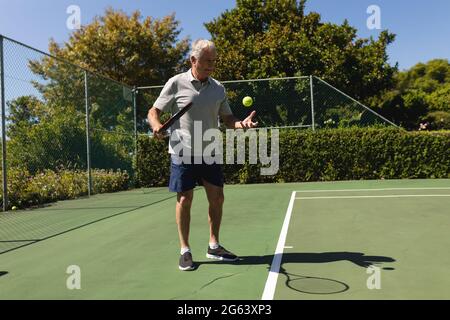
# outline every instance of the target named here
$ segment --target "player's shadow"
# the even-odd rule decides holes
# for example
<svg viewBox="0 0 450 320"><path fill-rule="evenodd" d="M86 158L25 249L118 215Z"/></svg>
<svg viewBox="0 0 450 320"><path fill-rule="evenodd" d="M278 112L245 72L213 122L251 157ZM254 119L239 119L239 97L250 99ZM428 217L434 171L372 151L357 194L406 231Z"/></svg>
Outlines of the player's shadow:
<svg viewBox="0 0 450 320"><path fill-rule="evenodd" d="M382 256L370 256L363 253L355 252L326 252L322 253L283 253L281 259L282 264L289 263L328 263L342 261L348 261L358 266L366 268L374 265L378 266L383 263L395 262L394 258ZM238 261L231 262L227 262L214 260L197 262L197 266L212 264L225 264L240 265L266 265L270 268L275 255L265 255L263 256L240 256ZM395 270L392 268L383 268L386 270Z"/></svg>
<svg viewBox="0 0 450 320"><path fill-rule="evenodd" d="M1 277L8 274L8 272L4 271L0 271L0 277Z"/></svg>
<svg viewBox="0 0 450 320"><path fill-rule="evenodd" d="M285 285L292 290L300 293L321 295L338 294L349 290L350 286L343 282L335 279L295 274L288 272L283 265L290 263L294 264L305 263L330 263L334 262L347 261L352 263L359 267L366 268L373 266L381 267L382 263L394 262L396 260L390 257L367 255L357 252L325 252L321 253L284 253L279 255L249 256L241 256L238 261L230 262L226 262L214 260L197 262L197 269L203 265L212 264L251 265L266 265L269 271L274 260L279 258L279 270L275 270L285 276ZM395 270L390 267L382 269L386 270Z"/></svg>

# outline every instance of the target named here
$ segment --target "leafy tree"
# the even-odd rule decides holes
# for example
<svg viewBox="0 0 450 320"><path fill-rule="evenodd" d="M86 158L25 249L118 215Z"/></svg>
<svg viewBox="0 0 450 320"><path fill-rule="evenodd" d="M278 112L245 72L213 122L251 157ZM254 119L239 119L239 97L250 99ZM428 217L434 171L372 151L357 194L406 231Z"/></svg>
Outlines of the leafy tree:
<svg viewBox="0 0 450 320"><path fill-rule="evenodd" d="M29 129L35 124L39 122L39 119L43 117L45 113L45 108L42 102L33 96L22 96L14 100L7 102L7 106L9 111L6 117L7 121L7 130L9 138L13 138L20 135L24 131Z"/></svg>
<svg viewBox="0 0 450 320"><path fill-rule="evenodd" d="M441 111L450 112L450 81L443 85L442 85L436 90L427 96L427 103L429 104L431 112L432 111Z"/></svg>
<svg viewBox="0 0 450 320"><path fill-rule="evenodd" d="M159 84L167 79L183 66L188 47L188 39L178 40L179 32L178 23L173 15L160 19L147 18L143 19L138 10L128 17L124 12L107 9L105 14L72 34L68 42L61 46L51 41L49 47L50 54L55 57L43 56L36 60L29 60L29 69L41 78L33 84L41 94L40 98L28 96L21 97L9 103L10 114L8 120L8 146L11 166L25 166L33 173L45 169L56 169L62 166L72 168L86 168L85 99L85 71L77 66L78 64L88 70L94 70L102 75L87 72L89 103L90 107L92 164L94 168L114 168L131 169L131 153L133 149L133 104L131 88L120 84L125 83L137 85ZM138 119L145 119L149 106L143 106L139 111ZM144 126L144 120L138 124Z"/></svg>
<svg viewBox="0 0 450 320"><path fill-rule="evenodd" d="M23 110L30 111L29 114L22 112L15 112L9 115L9 120L18 120L20 116L26 115L26 119L8 123L8 135L10 138L7 142L9 166L14 167L24 167L32 173L48 169L56 170L61 167L73 169L74 168L86 168L86 135L83 126L83 118L77 117L73 109L67 107L66 112L48 116L36 112L39 108L30 108L30 106L44 106L34 98L26 97L20 97L9 104L13 106L12 110Z"/></svg>
<svg viewBox="0 0 450 320"><path fill-rule="evenodd" d="M92 111L98 125L107 130L117 127L118 117L123 117L123 113L128 113L131 124L128 128L132 133L132 123L133 119L128 109L132 108L131 88L124 88L121 83L138 86L156 84L161 84L183 68L188 47L189 39L177 40L180 33L179 24L174 15L158 19L149 17L142 19L140 12L136 11L130 16L121 11L107 10L103 16L95 18L93 22L74 32L64 45L60 46L52 40L49 46L49 50L52 55L101 74L100 76L89 73L89 94L96 107ZM36 87L40 90L48 103L63 107L69 104L73 106L80 112L84 113L84 71L72 65L49 57L44 57L39 61L30 61L30 69L47 81L42 84L36 83ZM139 129L146 126L145 119L149 108L139 100L138 109ZM115 83L106 78L110 78L120 83Z"/></svg>
<svg viewBox="0 0 450 320"><path fill-rule="evenodd" d="M70 169L83 169L87 168L85 120L84 116L76 111L74 107L66 106L62 113L60 108L55 108L56 112L50 115L42 112L44 104L34 97L20 97L8 103L11 112L8 116L8 137L10 138L7 142L9 166L14 167L23 167L33 174L47 169L56 170L63 168ZM92 167L102 169L122 169L131 170L131 161L129 152L133 145L132 137L125 135L116 135L100 131L92 130L91 141Z"/></svg>
<svg viewBox="0 0 450 320"><path fill-rule="evenodd" d="M372 98L370 104L386 117L408 129L414 130L419 127L420 122L429 121L432 129L450 129L450 94L450 64L448 60L442 59L436 59L425 63L420 63L414 66L410 69L399 73L395 76L395 88L384 92L381 96Z"/></svg>
<svg viewBox="0 0 450 320"><path fill-rule="evenodd" d="M179 24L174 15L167 16L161 19L156 19L149 17L142 19L140 11L135 11L129 17L126 13L108 8L103 16L96 17L93 22L74 32L62 48L52 40L49 46L50 53L57 57L62 58L97 72L122 83L139 86L160 84L175 74L183 64L189 45L189 39L185 38L178 41L178 37L180 33Z"/></svg>
<svg viewBox="0 0 450 320"><path fill-rule="evenodd" d="M322 22L319 13L305 14L306 0L297 1L293 0L238 0L235 9L228 10L212 21L205 24L218 48L219 58L216 75L217 79L226 80L293 76L316 75L336 85L358 99L366 99L392 86L392 77L398 67L388 65L387 46L394 41L395 36L387 31L381 33L378 40L357 38L357 30L344 21L342 25Z"/></svg>
<svg viewBox="0 0 450 320"><path fill-rule="evenodd" d="M430 130L431 129L436 130L446 130L450 129L450 112L438 111L434 111L429 113L424 117L423 116L423 120L429 122L431 126Z"/></svg>
<svg viewBox="0 0 450 320"><path fill-rule="evenodd" d="M402 92L412 89L420 90L429 93L433 92L443 85L450 82L450 65L448 60L442 59L434 59L425 64L423 63L419 63L408 70L398 73L396 80L396 87Z"/></svg>

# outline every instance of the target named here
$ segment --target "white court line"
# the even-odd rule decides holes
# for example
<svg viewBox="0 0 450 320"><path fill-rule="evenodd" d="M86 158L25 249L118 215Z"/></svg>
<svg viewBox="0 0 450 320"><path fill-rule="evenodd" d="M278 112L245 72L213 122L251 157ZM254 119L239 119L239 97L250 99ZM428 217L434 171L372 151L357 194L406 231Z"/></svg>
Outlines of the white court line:
<svg viewBox="0 0 450 320"><path fill-rule="evenodd" d="M443 187L439 188L392 188L372 189L352 189L324 190L304 190L296 191L296 193L304 193L325 192L354 192L375 191L385 191L406 190L450 190L450 187Z"/></svg>
<svg viewBox="0 0 450 320"><path fill-rule="evenodd" d="M374 198L400 198L421 197L450 197L450 194L437 194L435 195L391 195L369 196L339 196L309 197L296 197L296 200L304 200L323 199L353 199Z"/></svg>
<svg viewBox="0 0 450 320"><path fill-rule="evenodd" d="M262 297L262 300L273 300L274 295L277 281L281 264L282 257L286 240L289 225L295 200L296 192L293 190L290 200L286 213L284 221L274 256L264 290Z"/></svg>
<svg viewBox="0 0 450 320"><path fill-rule="evenodd" d="M395 188L373 189L352 189L330 190L323 190L293 191L290 200L286 213L285 218L279 238L276 249L262 297L262 300L273 300L280 268L288 230L291 217L295 200L298 199L304 200L317 199L333 199L346 198L350 199L355 198L382 198L415 197L425 196L426 197L450 197L450 195L396 195L374 196L357 196L317 197L296 197L296 193L317 192L342 192L357 191L355 192L364 191L381 191L404 190L450 190L450 188L444 187L442 188Z"/></svg>

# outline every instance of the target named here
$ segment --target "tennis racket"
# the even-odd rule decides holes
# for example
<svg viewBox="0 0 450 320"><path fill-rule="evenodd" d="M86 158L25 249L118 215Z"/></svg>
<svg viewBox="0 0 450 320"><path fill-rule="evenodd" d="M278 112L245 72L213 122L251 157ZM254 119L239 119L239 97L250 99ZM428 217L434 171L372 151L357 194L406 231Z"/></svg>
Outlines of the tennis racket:
<svg viewBox="0 0 450 320"><path fill-rule="evenodd" d="M164 137L168 137L170 134L166 131L178 120L188 111L192 108L193 104L194 103L190 102L184 107L175 114L168 119L167 121L162 124L162 126L159 131ZM153 133L150 133L150 136L153 137Z"/></svg>
<svg viewBox="0 0 450 320"><path fill-rule="evenodd" d="M184 107L175 114L168 120L163 124L160 130L161 132L165 132L178 120L188 111L192 108L193 104L194 103L190 102Z"/></svg>

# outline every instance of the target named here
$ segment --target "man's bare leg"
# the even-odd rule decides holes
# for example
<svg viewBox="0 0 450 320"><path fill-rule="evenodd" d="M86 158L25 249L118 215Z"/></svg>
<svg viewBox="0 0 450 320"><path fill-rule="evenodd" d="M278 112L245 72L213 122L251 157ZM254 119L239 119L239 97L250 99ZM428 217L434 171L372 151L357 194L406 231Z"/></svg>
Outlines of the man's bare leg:
<svg viewBox="0 0 450 320"><path fill-rule="evenodd" d="M208 214L210 229L210 236L209 243L219 243L219 235L222 217L223 211L224 195L222 187L218 187L207 182L208 181L203 180L203 184L206 192L209 204L209 209Z"/></svg>
<svg viewBox="0 0 450 320"><path fill-rule="evenodd" d="M177 194L176 215L176 219L177 223L181 249L189 248L189 242L190 220L191 216L190 213L192 204L193 196L193 190L184 192L180 192Z"/></svg>

